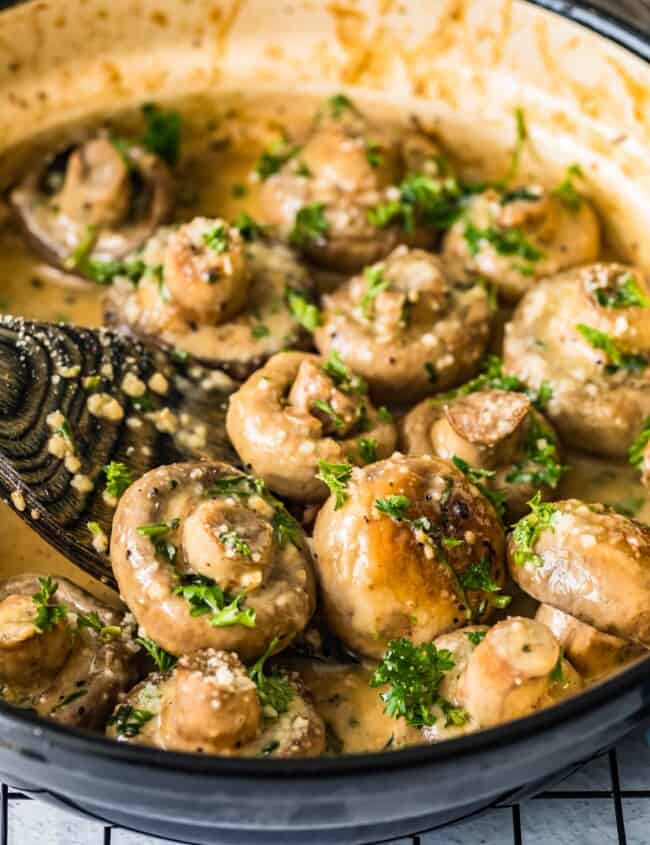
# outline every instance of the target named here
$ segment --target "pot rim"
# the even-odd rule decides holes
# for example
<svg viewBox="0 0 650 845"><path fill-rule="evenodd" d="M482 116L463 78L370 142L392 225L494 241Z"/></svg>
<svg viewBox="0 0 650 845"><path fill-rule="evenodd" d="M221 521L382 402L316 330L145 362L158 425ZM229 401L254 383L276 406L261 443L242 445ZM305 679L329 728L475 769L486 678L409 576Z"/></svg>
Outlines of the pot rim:
<svg viewBox="0 0 650 845"><path fill-rule="evenodd" d="M388 770L422 767L460 757L468 757L516 743L569 720L576 720L598 709L600 705L628 692L650 677L650 653L625 670L579 694L532 715L436 744L410 747L390 752L350 753L337 757L256 760L252 758L239 758L176 752L140 745L117 742L104 736L46 720L36 714L14 708L0 700L0 728L12 723L31 733L32 737L69 752L89 755L113 762L179 773L262 779L279 779L301 777L309 780L355 774L383 776ZM524 0L529 4L563 17L619 45L650 64L650 36L634 25L583 0ZM20 744L0 739L0 743L23 754ZM8 5L6 11L20 3Z"/></svg>

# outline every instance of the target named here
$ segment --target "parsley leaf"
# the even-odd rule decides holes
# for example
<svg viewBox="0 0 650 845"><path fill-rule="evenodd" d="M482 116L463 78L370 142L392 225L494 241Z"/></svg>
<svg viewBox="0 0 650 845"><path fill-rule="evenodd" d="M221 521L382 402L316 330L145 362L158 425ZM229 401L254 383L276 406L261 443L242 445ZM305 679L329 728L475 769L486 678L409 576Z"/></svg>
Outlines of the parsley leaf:
<svg viewBox="0 0 650 845"><path fill-rule="evenodd" d="M234 495L241 496L264 495L265 491L265 485L263 480L245 475L234 475L230 476L224 476L215 480L209 489L207 495L210 497L215 498L222 495L227 496Z"/></svg>
<svg viewBox="0 0 650 845"><path fill-rule="evenodd" d="M170 532L176 530L180 523L179 518L175 518L169 521L164 522L144 524L136 528L137 533L143 536L151 538L156 538L164 536Z"/></svg>
<svg viewBox="0 0 650 845"><path fill-rule="evenodd" d="M292 246L300 248L309 243L318 242L322 240L324 235L329 231L329 225L325 213L325 205L320 202L314 202L300 208L296 214L293 228L289 236L289 241Z"/></svg>
<svg viewBox="0 0 650 845"><path fill-rule="evenodd" d="M115 725L117 734L121 736L132 738L138 735L145 724L154 717L154 713L144 709L133 708L131 705L125 704L119 706L108 720L107 725Z"/></svg>
<svg viewBox="0 0 650 845"><path fill-rule="evenodd" d="M219 539L225 548L232 553L242 557L251 558L252 554L252 550L248 542L244 540L236 530L232 529L223 531L219 534Z"/></svg>
<svg viewBox="0 0 650 845"><path fill-rule="evenodd" d="M54 597L58 589L58 583L49 576L37 578L41 589L31 597L37 610L34 622L34 626L41 634L50 631L61 621L67 618L67 606L53 603Z"/></svg>
<svg viewBox="0 0 650 845"><path fill-rule="evenodd" d="M103 471L106 477L106 489L109 494L116 498L120 498L127 488L132 484L134 479L130 470L124 463L116 461L112 461L103 467Z"/></svg>
<svg viewBox="0 0 650 845"><path fill-rule="evenodd" d="M368 139L365 141L365 148L366 158L371 168L376 169L382 165L384 161L384 156L382 152L382 147L378 142Z"/></svg>
<svg viewBox="0 0 650 845"><path fill-rule="evenodd" d="M99 233L97 225L89 224L86 228L77 245L64 261L63 265L66 270L73 270L77 269L83 272L83 266L92 251L97 239Z"/></svg>
<svg viewBox="0 0 650 845"><path fill-rule="evenodd" d="M369 320L374 318L374 301L378 295L389 287L390 281L384 277L383 269L379 266L371 266L364 269L364 276L366 280L366 288L360 302L360 308L365 318Z"/></svg>
<svg viewBox="0 0 650 845"><path fill-rule="evenodd" d="M503 229L493 225L480 229L473 222L468 222L465 227L464 236L471 256L475 256L479 253L482 242L486 242L493 246L498 255L516 256L530 262L535 262L541 259L544 254L541 250L528 240L523 231L517 228L507 228Z"/></svg>
<svg viewBox="0 0 650 845"><path fill-rule="evenodd" d="M594 292L599 306L619 309L634 307L650 307L650 297L641 290L637 280L632 273L627 272L619 275L614 281L614 288L604 287L597 287Z"/></svg>
<svg viewBox="0 0 650 845"><path fill-rule="evenodd" d="M650 441L650 415L644 421L642 429L628 450L629 461L631 465L637 467L642 464L644 455L645 448Z"/></svg>
<svg viewBox="0 0 650 845"><path fill-rule="evenodd" d="M308 301L306 297L300 292L291 289L287 289L287 303L292 316L296 322L309 331L313 331L321 325L321 315L318 306Z"/></svg>
<svg viewBox="0 0 650 845"><path fill-rule="evenodd" d="M492 605L499 608L504 608L508 606L512 599L510 595L496 595L502 592L502 587L494 580L492 576L489 558L487 556L478 561L473 563L459 576L459 580L462 586L465 590L475 590L484 592L488 594Z"/></svg>
<svg viewBox="0 0 650 845"><path fill-rule="evenodd" d="M445 673L455 666L450 650L438 650L433 643L415 644L404 637L390 642L370 681L370 686L375 688L389 684L389 689L380 694L385 706L385 711L391 718L403 718L412 726L418 728L435 724L436 718L432 708L440 703L438 690Z"/></svg>
<svg viewBox="0 0 650 845"><path fill-rule="evenodd" d="M397 522L403 522L406 518L406 512L411 503L410 499L404 495L395 494L382 498L376 499L374 505L377 511L390 517Z"/></svg>
<svg viewBox="0 0 650 845"><path fill-rule="evenodd" d="M552 194L556 197L568 208L574 212L579 211L582 205L583 198L575 184L576 179L584 180L584 174L579 164L574 163L567 168L565 176L562 182L553 190Z"/></svg>
<svg viewBox="0 0 650 845"><path fill-rule="evenodd" d="M284 547L288 541L298 546L301 533L301 529L298 523L287 511L284 506L278 503L272 521L272 526L274 534L274 538L280 547Z"/></svg>
<svg viewBox="0 0 650 845"><path fill-rule="evenodd" d="M398 222L406 232L413 232L417 223L439 229L448 229L461 215L464 190L454 178L436 179L421 173L415 173L406 177L399 185L399 199L380 204L369 210L368 221L379 229Z"/></svg>
<svg viewBox="0 0 650 845"><path fill-rule="evenodd" d="M499 517L503 519L505 512L505 501L506 497L503 491L491 489L484 484L483 480L488 479L492 479L496 476L496 471L482 469L471 467L471 465L456 455L453 455L452 462L468 479L472 483L478 488L481 493L493 506Z"/></svg>
<svg viewBox="0 0 650 845"><path fill-rule="evenodd" d="M345 393L350 394L365 394L367 391L367 386L364 380L352 373L342 359L337 350L331 350L329 355L322 369L335 383L337 387Z"/></svg>
<svg viewBox="0 0 650 845"><path fill-rule="evenodd" d="M161 110L154 103L143 104L142 111L146 126L145 132L141 140L143 145L152 152L158 155L170 165L173 166L178 162L180 151L182 128L182 117L178 112Z"/></svg>
<svg viewBox="0 0 650 845"><path fill-rule="evenodd" d="M539 490L534 497L528 502L531 512L516 523L512 532L512 539L515 547L514 560L517 565L523 565L527 563L533 563L541 566L543 562L539 555L535 553L535 544L543 532L548 529L554 532L553 518L558 509L552 504L543 502Z"/></svg>
<svg viewBox="0 0 650 845"><path fill-rule="evenodd" d="M241 237L247 242L255 242L264 236L266 232L266 227L256 222L249 214L242 212L235 219L232 225L239 230Z"/></svg>
<svg viewBox="0 0 650 845"><path fill-rule="evenodd" d="M230 241L227 226L223 223L219 223L212 229L203 233L202 240L211 249L218 254L223 254L228 250Z"/></svg>
<svg viewBox="0 0 650 845"><path fill-rule="evenodd" d="M532 414L529 419L528 430L524 441L523 448L527 461L535 465L538 469L527 468L526 462L518 465L506 476L506 481L516 483L528 483L538 487L544 485L555 488L561 479L567 468L559 463L556 439L553 433L541 420L536 414Z"/></svg>
<svg viewBox="0 0 650 845"><path fill-rule="evenodd" d="M348 463L336 463L320 460L318 464L319 470L315 477L322 481L329 487L330 491L335 497L335 501L334 510L338 510L344 505L348 498L347 485L351 477L352 471L352 465Z"/></svg>
<svg viewBox="0 0 650 845"><path fill-rule="evenodd" d="M367 465L377 461L377 440L373 438L361 438L358 442L359 452L359 456L362 462Z"/></svg>
<svg viewBox="0 0 650 845"><path fill-rule="evenodd" d="M606 365L605 370L610 374L625 370L632 372L637 372L643 369L650 363L650 359L644 355L624 352L620 349L615 341L607 333L579 322L575 327L585 340L595 349L603 350L611 363Z"/></svg>
<svg viewBox="0 0 650 845"><path fill-rule="evenodd" d="M508 173L505 180L506 183L513 180L519 171L520 161L524 145L528 138L528 132L525 117L525 113L521 107L517 107L514 112L516 136L515 145L512 156Z"/></svg>
<svg viewBox="0 0 650 845"><path fill-rule="evenodd" d="M474 631L466 631L465 634L469 640L474 646L478 646L486 636L487 631L481 630L476 630Z"/></svg>
<svg viewBox="0 0 650 845"><path fill-rule="evenodd" d="M293 686L285 677L275 670L267 675L264 671L264 664L274 653L280 639L275 636L264 653L248 670L249 676L256 685L260 703L263 708L270 707L278 715L287 711L294 694Z"/></svg>
<svg viewBox="0 0 650 845"><path fill-rule="evenodd" d="M134 641L143 647L154 661L160 673L165 673L171 670L175 665L177 661L176 657L168 652L148 637L138 637Z"/></svg>
<svg viewBox="0 0 650 845"><path fill-rule="evenodd" d="M317 398L312 403L313 407L331 419L332 423L337 431L342 431L345 427L345 423L342 417L338 415L330 403L323 399Z"/></svg>
<svg viewBox="0 0 650 845"><path fill-rule="evenodd" d="M353 103L345 94L337 93L329 98L327 101L327 105L331 116L335 119L339 119L346 110L356 110Z"/></svg>
<svg viewBox="0 0 650 845"><path fill-rule="evenodd" d="M121 628L116 625L105 625L97 612L93 611L86 614L82 613L77 613L77 624L78 628L89 628L97 632L99 639L105 642L109 641L121 635Z"/></svg>
<svg viewBox="0 0 650 845"><path fill-rule="evenodd" d="M299 146L290 144L286 136L277 140L268 148L262 152L255 166L255 172L263 182L264 181L279 171L283 166L287 162L297 154L300 150Z"/></svg>
<svg viewBox="0 0 650 845"><path fill-rule="evenodd" d="M248 628L255 628L256 611L252 608L241 609L241 605L246 595L242 593L233 598L225 593L216 583L213 579L200 575L183 575L181 579L181 584L174 589L174 595L182 596L191 606L190 615L194 617L211 614L210 624L214 627L229 627L235 625L241 625Z"/></svg>

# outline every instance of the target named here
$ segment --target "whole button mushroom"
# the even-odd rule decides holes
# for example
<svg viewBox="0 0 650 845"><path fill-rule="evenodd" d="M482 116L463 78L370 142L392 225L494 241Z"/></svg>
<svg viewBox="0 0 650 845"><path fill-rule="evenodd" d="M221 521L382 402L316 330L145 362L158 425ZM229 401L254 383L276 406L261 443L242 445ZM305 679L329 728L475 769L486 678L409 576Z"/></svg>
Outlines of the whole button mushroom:
<svg viewBox="0 0 650 845"><path fill-rule="evenodd" d="M275 356L249 378L230 399L226 422L228 434L242 461L274 491L281 495L300 501L322 501L327 495L327 485L318 477L320 462L364 464L390 456L397 440L396 429L387 412L376 410L366 393L366 386L335 353L325 360L306 353L284 352Z"/></svg>
<svg viewBox="0 0 650 845"><path fill-rule="evenodd" d="M542 281L523 298L506 328L504 355L506 368L517 376L532 390L538 390L544 382L551 387L551 395L545 411L563 440L576 447L614 458L624 458L650 412L650 283L646 274L637 268L615 263L600 263L569 271Z"/></svg>
<svg viewBox="0 0 650 845"><path fill-rule="evenodd" d="M586 681L594 681L612 674L647 653L645 649L629 641L604 633L549 605L541 604L535 618L550 629L562 647L565 655Z"/></svg>
<svg viewBox="0 0 650 845"><path fill-rule="evenodd" d="M248 671L235 653L210 649L205 649L183 656L168 672L152 674L130 691L115 710L108 723L107 734L122 741L156 746L164 749L230 756L275 756L280 757L317 756L325 750L325 728L296 675L285 672L267 676L259 662Z"/></svg>
<svg viewBox="0 0 650 845"><path fill-rule="evenodd" d="M469 200L466 214L452 226L443 243L442 258L453 278L472 280L478 276L491 282L506 301L516 301L541 279L570 267L596 260L600 249L599 223L593 209L586 199L576 194L571 203L538 185L523 186L501 190L490 188Z"/></svg>
<svg viewBox="0 0 650 845"><path fill-rule="evenodd" d="M429 245L434 241L439 230L429 214L425 196L437 203L449 188L443 178L440 149L437 144L418 129L404 131L371 122L346 96L338 95L329 100L316 117L305 142L292 148L279 172L261 175L266 179L260 194L264 218L315 263L343 272L355 272L386 255L399 243Z"/></svg>
<svg viewBox="0 0 650 845"><path fill-rule="evenodd" d="M3 700L13 705L31 709L58 722L89 728L101 728L120 694L137 678L135 659L138 648L132 640L133 630L122 614L104 605L65 579L22 574L0 583L0 680Z"/></svg>
<svg viewBox="0 0 650 845"><path fill-rule="evenodd" d="M120 139L120 143L101 132L39 161L11 193L11 202L21 224L34 246L49 262L94 281L104 282L106 273L112 274L125 257L139 249L149 236L172 215L174 199L174 185L171 173L164 160L140 144Z"/></svg>
<svg viewBox="0 0 650 845"><path fill-rule="evenodd" d="M147 242L139 256L132 256L139 275L137 287L127 275L118 275L105 298L105 322L191 356L208 367L219 368L235 379L244 379L271 356L287 346L305 347L309 337L306 327L314 327L318 311L311 302L312 282L293 252L282 244L267 240L253 223L230 225L220 218L197 217L177 228L160 228Z"/></svg>
<svg viewBox="0 0 650 845"><path fill-rule="evenodd" d="M418 643L429 642L442 633L488 618L494 605L506 606L508 598L501 595L505 575L502 560L504 540L502 527L492 506L458 470L438 458L397 456L351 472L347 481L335 477L330 480L334 491L317 516L313 540L317 571L321 588L326 622L349 649L379 659L390 641L404 636Z"/></svg>
<svg viewBox="0 0 650 845"><path fill-rule="evenodd" d="M333 293L324 297L321 324L313 334L320 353L326 355L334 350L360 375L367 381L373 394L384 400L406 402L459 384L474 374L486 349L491 329L491 310L485 289L477 284L471 287L456 285L445 273L438 257L422 250L399 246L384 261L366 268L363 273L350 279Z"/></svg>
<svg viewBox="0 0 650 845"><path fill-rule="evenodd" d="M115 512L110 549L113 569L122 596L143 630L166 651L178 656L205 648L235 650L245 659L258 657L275 637L284 646L305 627L315 608L315 587L310 556L302 530L279 502L266 492L263 483L225 464L205 462L163 466L146 473L124 493Z"/></svg>
<svg viewBox="0 0 650 845"><path fill-rule="evenodd" d="M547 499L561 479L564 470L559 461L559 449L554 431L524 393L492 389L485 389L445 401L423 400L401 420L401 442L404 452L410 455L434 455L480 473L484 487L504 495L507 511L512 521L527 512L526 502L540 489Z"/></svg>
<svg viewBox="0 0 650 845"><path fill-rule="evenodd" d="M530 514L517 523L509 537L508 556L511 576L523 590L541 602L549 605L604 633L648 648L650 644L650 527L627 518L600 504L587 504L577 500L567 500L550 504L532 500Z"/></svg>

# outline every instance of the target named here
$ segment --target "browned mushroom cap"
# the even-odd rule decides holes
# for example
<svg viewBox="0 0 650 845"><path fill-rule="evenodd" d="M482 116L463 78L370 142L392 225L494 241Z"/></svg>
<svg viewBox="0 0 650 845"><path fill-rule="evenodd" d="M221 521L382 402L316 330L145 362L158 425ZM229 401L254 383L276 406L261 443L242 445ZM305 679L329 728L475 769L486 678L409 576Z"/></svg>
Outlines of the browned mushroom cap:
<svg viewBox="0 0 650 845"><path fill-rule="evenodd" d="M276 175L272 175L264 185L261 196L263 212L267 221L273 224L314 262L344 272L354 272L386 255L399 243L429 245L436 237L435 228L422 226L417 219L407 225L374 217L372 213L400 195L397 185L406 174L415 171L434 177L439 177L440 150L436 143L419 131L401 131L371 122L351 105L321 112L305 142Z"/></svg>
<svg viewBox="0 0 650 845"><path fill-rule="evenodd" d="M458 287L445 275L438 258L422 250L399 246L382 262L367 268L363 274L352 278L332 294L324 298L321 326L316 329L314 337L320 352L325 355L335 349L369 384L372 391L382 398L402 402L420 398L428 393L453 387L470 377L478 365L489 339L491 315L487 294L481 285Z"/></svg>
<svg viewBox="0 0 650 845"><path fill-rule="evenodd" d="M517 519L527 511L526 502L539 490L547 498L562 476L556 435L544 417L534 409L526 394L493 389L480 391L453 399L446 403L424 399L401 420L401 444L404 451L411 455L433 454L448 461L459 459L486 473L483 484L490 489L504 492L507 509L511 519Z"/></svg>
<svg viewBox="0 0 650 845"><path fill-rule="evenodd" d="M586 504L576 500L566 500L552 504L534 505L532 513L518 522L509 538L508 552L511 575L522 588L536 599L552 606L605 633L637 643L646 647L650 646L650 527L629 519L599 504Z"/></svg>
<svg viewBox="0 0 650 845"><path fill-rule="evenodd" d="M607 676L647 653L645 649L626 640L603 633L556 608L543 604L539 608L535 618L549 628L562 647L566 656L585 679L593 681Z"/></svg>
<svg viewBox="0 0 650 845"><path fill-rule="evenodd" d="M578 448L617 458L624 457L650 411L650 344L647 332L650 299L646 305L625 306L619 303L646 291L647 282L642 283L639 271L619 265L597 264L566 272L538 283L521 301L506 329L504 360L506 369L519 377L530 388L537 391L545 381L553 392L545 412L564 440ZM620 281L628 276L638 280L638 294L630 294L630 286ZM598 303L599 290L605 303L616 300L620 305ZM613 288L601 286L608 280L618 279Z"/></svg>
<svg viewBox="0 0 650 845"><path fill-rule="evenodd" d="M34 245L48 261L86 276L93 261L105 262L128 255L138 249L157 227L168 219L172 211L174 188L171 174L166 164L158 157L137 144L128 144L121 150L103 133L46 158L33 168L11 194L11 201L22 225Z"/></svg>
<svg viewBox="0 0 650 845"><path fill-rule="evenodd" d="M132 632L119 613L110 609L64 579L44 579L31 575L10 578L0 586L0 679L3 685L2 695L5 701L20 707L26 707L62 723L94 728L102 726L121 692L134 682L136 675L134 656L138 649L132 641Z"/></svg>
<svg viewBox="0 0 650 845"><path fill-rule="evenodd" d="M206 649L181 658L172 671L164 675L154 674L133 689L115 711L109 722L106 734L124 741L157 746L164 749L236 756L277 756L281 757L318 756L325 748L325 728L296 675L288 673L281 675L287 696L286 709L281 712L261 706L256 686L235 653Z"/></svg>
<svg viewBox="0 0 650 845"><path fill-rule="evenodd" d="M341 484L337 495L332 495L318 514L314 531L314 550L328 624L349 648L372 657L381 657L389 641L404 636L418 643L430 641L443 632L462 626L473 617L480 621L489 616L492 602L503 586L503 530L492 507L458 470L438 458L396 456L352 472L347 487Z"/></svg>
<svg viewBox="0 0 650 845"><path fill-rule="evenodd" d="M327 361L306 353L284 352L273 357L231 397L227 417L227 431L243 463L279 494L301 501L322 501L327 495L327 487L317 476L320 462L364 464L390 456L397 440L396 427L376 410L366 395L364 384L335 356Z"/></svg>
<svg viewBox="0 0 650 845"><path fill-rule="evenodd" d="M594 261L598 256L600 245L599 224L591 205L583 198L576 207L569 207L558 198L537 184L503 192L491 189L471 199L466 215L454 225L446 236L443 246L443 259L454 277L471 279L480 276L492 282L506 300L517 300L540 279L576 265Z"/></svg>
<svg viewBox="0 0 650 845"><path fill-rule="evenodd" d="M296 317L309 305L312 294L312 281L294 253L282 244L259 238L246 242L237 228L220 219L198 217L178 228L161 228L148 240L140 256L142 275L136 288L127 277L118 277L108 292L105 301L105 323L129 329L137 335L186 353L210 367L219 367L236 379L245 378L272 355L289 346L304 348L310 338Z"/></svg>
<svg viewBox="0 0 650 845"><path fill-rule="evenodd" d="M114 517L111 544L111 560L121 594L140 625L153 640L175 656L210 647L234 650L247 659L260 655L275 636L285 642L305 627L315 607L315 590L310 557L302 531L279 502L266 494L262 483L224 464L208 462L170 465L151 470L131 486L121 498Z"/></svg>
<svg viewBox="0 0 650 845"><path fill-rule="evenodd" d="M465 713L465 721L459 725L449 725L442 716L431 726L423 729L424 736L431 742L503 723L529 714L562 698L579 691L582 685L580 677L566 660L562 660L559 644L549 629L538 621L522 617L511 617L490 628L469 627L438 637L434 643L438 649L451 651L454 667L445 674L439 689L440 697Z"/></svg>

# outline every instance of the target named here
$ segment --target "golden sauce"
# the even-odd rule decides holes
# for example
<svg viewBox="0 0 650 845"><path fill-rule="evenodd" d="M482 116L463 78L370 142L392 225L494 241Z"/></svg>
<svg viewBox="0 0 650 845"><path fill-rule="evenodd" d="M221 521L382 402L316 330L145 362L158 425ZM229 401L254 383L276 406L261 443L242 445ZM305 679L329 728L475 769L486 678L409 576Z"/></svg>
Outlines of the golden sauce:
<svg viewBox="0 0 650 845"><path fill-rule="evenodd" d="M217 216L233 219L242 211L258 217L257 182L250 176L262 148L279 137L282 126L303 127L314 110L314 102L305 101L293 106L289 115L286 104L278 99L243 107L196 98L176 106L185 113L184 153L180 166L178 220L188 219L196 215ZM44 320L59 320L89 326L102 325L102 288L89 283L80 282L47 266L31 249L11 222L0 223L0 312ZM381 750L395 743L396 721L385 715L378 691L367 686L370 675L368 668L333 666L315 661L301 661L299 668L314 695L318 710L346 752ZM569 468L559 491L559 498L574 497L590 502L604 502L637 519L650 523L650 499L639 482L638 473L632 467L574 453L564 456ZM66 576L102 600L116 604L115 594L80 571L30 529L14 511L10 503L0 506L0 577L29 572ZM529 597L517 596L508 611L534 614L534 603ZM127 115L121 123L128 128L133 117Z"/></svg>

